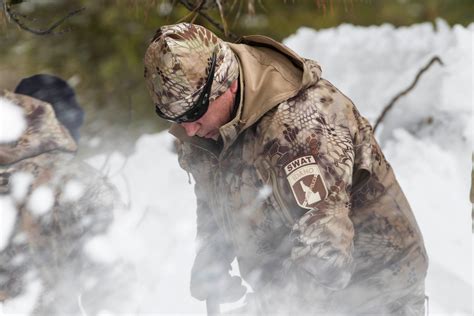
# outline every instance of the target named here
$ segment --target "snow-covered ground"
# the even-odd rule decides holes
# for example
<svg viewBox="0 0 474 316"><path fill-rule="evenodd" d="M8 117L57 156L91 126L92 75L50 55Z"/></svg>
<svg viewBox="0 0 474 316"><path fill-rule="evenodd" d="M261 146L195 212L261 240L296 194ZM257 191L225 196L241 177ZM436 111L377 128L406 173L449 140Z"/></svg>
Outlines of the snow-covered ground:
<svg viewBox="0 0 474 316"><path fill-rule="evenodd" d="M430 298L430 315L472 315L472 259L471 205L469 201L472 144L474 23L467 28L456 26L451 28L442 21L438 21L435 28L428 23L397 29L390 25L359 27L347 25L320 31L303 28L284 42L303 56L319 61L323 68L323 76L331 81L355 102L361 112L373 122L392 97L410 85L418 71L436 54L443 60L445 66L433 65L421 78L414 90L400 100L381 125L377 136L411 204L425 239L430 262L426 293ZM107 164L107 172L122 194L124 201L130 205L129 210L116 211L115 221L107 234L96 238L87 245L86 250L95 260L108 263L125 262L134 267L129 300L123 312L132 314L147 313L205 313L205 304L191 298L188 289L189 274L194 254L195 216L195 203L192 184L188 183L188 175L179 168L175 155L172 151L172 137L165 132L154 135L144 135L137 141L135 153L127 160L119 154L112 155ZM36 287L32 282L30 296L3 305L3 313L23 313L27 311ZM106 157L98 156L88 161L94 166L101 167Z"/></svg>

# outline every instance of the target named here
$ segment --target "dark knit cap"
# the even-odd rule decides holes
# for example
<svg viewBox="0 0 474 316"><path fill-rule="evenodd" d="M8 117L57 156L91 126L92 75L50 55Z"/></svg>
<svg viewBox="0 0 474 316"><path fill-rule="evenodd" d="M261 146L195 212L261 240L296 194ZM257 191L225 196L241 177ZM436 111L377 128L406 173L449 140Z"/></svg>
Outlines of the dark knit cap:
<svg viewBox="0 0 474 316"><path fill-rule="evenodd" d="M74 90L69 85L66 81L56 76L44 74L38 74L21 80L15 90L15 93L27 95L51 104L54 109L57 118L69 131L71 135L77 142L80 135L79 130L83 123L84 119L84 112L80 105L77 103Z"/></svg>

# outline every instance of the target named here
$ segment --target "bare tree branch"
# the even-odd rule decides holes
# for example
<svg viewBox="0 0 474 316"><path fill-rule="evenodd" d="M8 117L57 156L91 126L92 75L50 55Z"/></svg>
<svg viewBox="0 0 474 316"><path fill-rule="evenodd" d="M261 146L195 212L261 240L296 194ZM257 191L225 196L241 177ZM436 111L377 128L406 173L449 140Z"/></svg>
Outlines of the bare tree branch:
<svg viewBox="0 0 474 316"><path fill-rule="evenodd" d="M374 132L375 132L378 126L382 121L385 117L387 113L391 110L395 103L403 96L409 93L416 85L420 78L422 74L428 70L435 62L439 62L440 64L444 66L444 64L441 59L437 56L434 56L427 65L420 69L411 85L407 88L398 94L391 100L389 104L385 106L382 112L376 121L375 125L374 126Z"/></svg>
<svg viewBox="0 0 474 316"><path fill-rule="evenodd" d="M3 7L7 17L22 29L36 35L45 35L52 34L54 30L67 20L73 16L78 14L85 10L85 7L72 11L54 23L48 28L44 30L36 29L32 28L28 26L22 21L21 22L21 17L17 13L13 11L10 4L5 1Z"/></svg>
<svg viewBox="0 0 474 316"><path fill-rule="evenodd" d="M181 4L185 7L190 11L192 11L192 12L196 10L198 14L202 16L204 18L216 28L222 32L223 34L227 34L225 28L218 23L211 17L200 9L198 5L198 7L197 11L193 6L193 5L186 0L178 0L180 4ZM236 41L239 37L233 33L229 32L228 32L227 36L231 39Z"/></svg>
<svg viewBox="0 0 474 316"><path fill-rule="evenodd" d="M228 36L228 29L227 22L225 17L223 5L222 5L220 0L216 0L216 1L218 8L222 23L223 23L224 32L225 36Z"/></svg>

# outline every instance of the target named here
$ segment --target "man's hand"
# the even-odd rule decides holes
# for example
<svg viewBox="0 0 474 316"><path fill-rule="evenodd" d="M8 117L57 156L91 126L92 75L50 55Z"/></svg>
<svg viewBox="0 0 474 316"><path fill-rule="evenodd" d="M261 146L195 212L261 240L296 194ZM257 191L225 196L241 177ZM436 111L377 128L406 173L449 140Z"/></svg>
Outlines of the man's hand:
<svg viewBox="0 0 474 316"><path fill-rule="evenodd" d="M197 299L202 301L210 298L221 303L235 302L244 296L246 292L246 287L243 286L241 278L237 276L230 276L229 269L218 263L203 265L200 264L199 255L195 261L191 274L191 283L190 285L191 295Z"/></svg>

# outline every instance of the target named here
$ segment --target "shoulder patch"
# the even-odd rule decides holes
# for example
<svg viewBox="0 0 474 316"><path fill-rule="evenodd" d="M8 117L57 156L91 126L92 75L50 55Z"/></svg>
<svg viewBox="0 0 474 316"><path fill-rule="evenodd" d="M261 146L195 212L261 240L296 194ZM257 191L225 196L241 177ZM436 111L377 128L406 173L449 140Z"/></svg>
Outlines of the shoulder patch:
<svg viewBox="0 0 474 316"><path fill-rule="evenodd" d="M325 199L327 195L327 189L318 166L313 156L303 156L295 159L289 163L284 167L286 176L298 205L303 208L308 209L314 208L317 203Z"/></svg>

